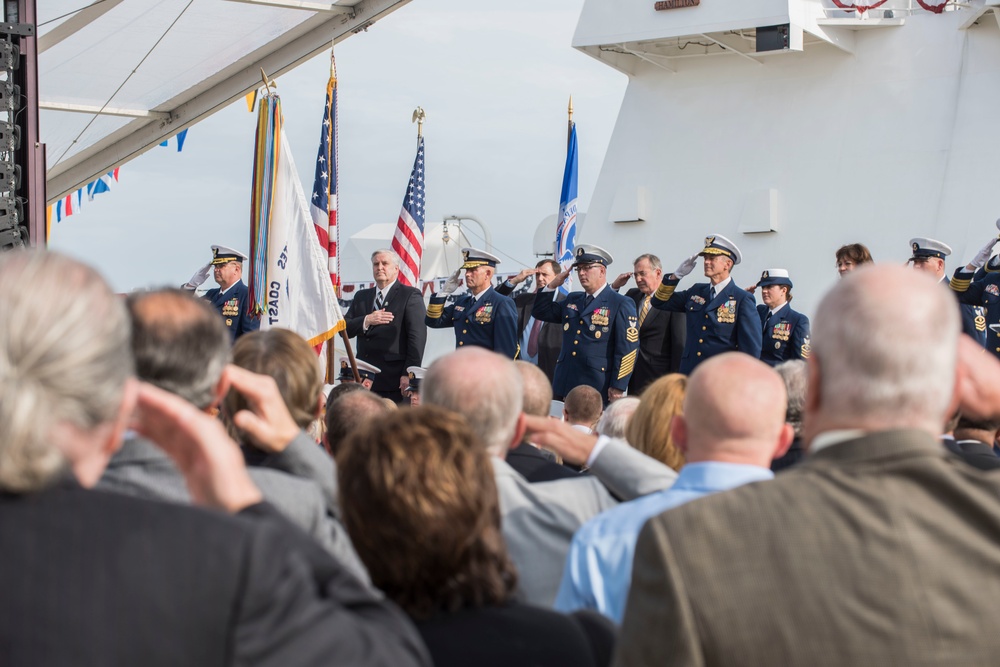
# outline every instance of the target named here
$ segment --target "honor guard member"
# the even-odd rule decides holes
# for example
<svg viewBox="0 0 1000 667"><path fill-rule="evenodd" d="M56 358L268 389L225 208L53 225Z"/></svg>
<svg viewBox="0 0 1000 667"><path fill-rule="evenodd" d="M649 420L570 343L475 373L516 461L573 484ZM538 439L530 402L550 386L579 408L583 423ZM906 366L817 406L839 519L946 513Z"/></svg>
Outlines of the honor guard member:
<svg viewBox="0 0 1000 667"><path fill-rule="evenodd" d="M416 366L412 366L407 368L409 383L403 393L409 400L410 405L415 407L420 405L420 385L426 372L426 368Z"/></svg>
<svg viewBox="0 0 1000 667"><path fill-rule="evenodd" d="M727 351L741 351L759 359L762 345L761 323L756 311L754 298L750 293L736 286L730 276L731 269L741 261L741 253L733 242L721 235L706 237L703 251L684 261L677 270L662 281L651 302L652 307L674 312L686 312L687 336L679 372L689 374L702 361ZM696 267L698 256L704 257L704 274L710 282L696 284L688 290L676 291L679 281Z"/></svg>
<svg viewBox="0 0 1000 667"><path fill-rule="evenodd" d="M355 360L358 370L358 374L361 378L361 385L370 390L381 370L377 367L360 359L356 358ZM340 363L340 373L338 378L341 384L350 383L355 383L355 378L354 373L347 359L342 359Z"/></svg>
<svg viewBox="0 0 1000 667"><path fill-rule="evenodd" d="M243 262L248 259L246 255L234 249L218 245L212 245L213 259L181 287L193 291L206 281L211 271L219 287L207 291L202 297L210 302L220 312L231 335L234 340L243 334L258 330L260 325L260 317L249 312L251 301L248 288L242 281L242 272Z"/></svg>
<svg viewBox="0 0 1000 667"><path fill-rule="evenodd" d="M500 260L492 254L472 248L463 248L463 264L446 282L442 290L431 297L425 320L428 327L441 329L454 326L456 337L456 348L471 345L487 348L511 359L515 358L518 350L517 337L517 313L513 300L496 292L492 285L495 269ZM465 270L465 282L469 293L458 297L453 305L445 306L447 298L458 288L460 272Z"/></svg>
<svg viewBox="0 0 1000 667"><path fill-rule="evenodd" d="M576 269L583 292L572 292L562 301L555 301L555 289L565 282L570 270L559 272L536 297L532 312L535 319L563 324L562 348L556 366L553 391L556 398L563 398L576 386L587 385L599 391L605 404L622 396L627 388L636 361L639 339L636 306L633 300L618 293L607 285L606 270L613 260L607 251L596 246L582 244L576 247L575 260L571 268Z"/></svg>
<svg viewBox="0 0 1000 667"><path fill-rule="evenodd" d="M952 249L942 242L926 238L919 237L909 240L912 251L911 261L914 268L931 274L940 282L947 282L945 267L946 258L952 253ZM985 309L980 305L968 305L964 303L960 305L961 311L963 332L973 338L982 346L986 346L986 316Z"/></svg>
<svg viewBox="0 0 1000 667"><path fill-rule="evenodd" d="M951 288L958 294L959 300L963 305L979 306L984 309L987 327L986 338L986 349L1000 359L1000 333L990 324L1000 323L1000 265L995 258L991 259L990 255L1000 238L994 237L981 248L975 257L964 267L956 269L950 283ZM1000 219L996 225L1000 229Z"/></svg>
<svg viewBox="0 0 1000 667"><path fill-rule="evenodd" d="M790 308L792 282L786 269L766 269L757 284L748 291L752 294L757 287L761 288L762 305L758 305L757 309L762 328L762 349L760 359L772 367L790 359L808 359L810 350L810 327L808 317Z"/></svg>

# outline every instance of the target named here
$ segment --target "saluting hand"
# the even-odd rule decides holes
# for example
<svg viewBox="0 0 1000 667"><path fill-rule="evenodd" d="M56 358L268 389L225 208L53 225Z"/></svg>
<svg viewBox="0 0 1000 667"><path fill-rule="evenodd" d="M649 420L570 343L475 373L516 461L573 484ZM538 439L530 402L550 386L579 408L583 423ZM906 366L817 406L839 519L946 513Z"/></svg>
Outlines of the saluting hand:
<svg viewBox="0 0 1000 667"><path fill-rule="evenodd" d="M692 272L697 264L698 254L695 254L682 262L682 263L672 274L678 279L682 278Z"/></svg>
<svg viewBox="0 0 1000 667"><path fill-rule="evenodd" d="M612 288L617 291L618 290L627 283L632 276L632 272L626 272L619 275L611 284Z"/></svg>
<svg viewBox="0 0 1000 667"><path fill-rule="evenodd" d="M172 459L184 478L192 499L199 504L231 512L235 512L262 501L262 495L248 475L241 450L228 435L220 421L199 410L183 399L149 384L141 383L138 393L137 412L133 426L136 431L153 441Z"/></svg>
<svg viewBox="0 0 1000 667"><path fill-rule="evenodd" d="M974 258L969 264L967 268L974 269L982 268L988 260L994 247L1000 239L1000 237L993 237L987 244L983 246Z"/></svg>
<svg viewBox="0 0 1000 667"><path fill-rule="evenodd" d="M438 294L438 296L448 296L457 290L459 285L462 269L457 269L446 281L442 289Z"/></svg>
<svg viewBox="0 0 1000 667"><path fill-rule="evenodd" d="M557 288L561 286L566 280L570 273L570 269L566 269L555 276L549 282L545 288Z"/></svg>

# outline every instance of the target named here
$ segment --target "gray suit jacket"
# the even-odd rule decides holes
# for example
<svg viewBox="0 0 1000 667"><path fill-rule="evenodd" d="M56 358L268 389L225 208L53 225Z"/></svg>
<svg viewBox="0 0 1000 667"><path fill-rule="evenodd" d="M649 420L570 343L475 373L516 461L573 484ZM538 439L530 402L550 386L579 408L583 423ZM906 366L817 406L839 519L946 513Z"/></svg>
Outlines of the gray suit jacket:
<svg viewBox="0 0 1000 667"><path fill-rule="evenodd" d="M510 555L518 570L520 595L524 601L541 606L552 607L561 579L562 571L573 535L582 524L602 511L617 506L620 500L628 500L669 487L677 477L672 469L637 451L621 440L611 440L600 453L591 468L592 476L536 483L530 483L501 459L494 458L493 462L502 515L502 529Z"/></svg>
<svg viewBox="0 0 1000 667"><path fill-rule="evenodd" d="M631 590L615 662L619 666L660 664L768 666L783 665L995 665L1000 654L1000 635L995 631L1000 605L1000 476L974 469L949 455L934 436L913 429L880 432L825 448L765 484L752 484L669 510L646 523L638 542Z"/></svg>
<svg viewBox="0 0 1000 667"><path fill-rule="evenodd" d="M311 536L349 570L363 582L369 583L367 572L354 550L346 531L329 509L329 493L335 493L331 482L322 490L317 482L333 467L328 457L303 433L283 452L268 459L285 467L287 471L248 465L249 475L265 498L287 518ZM183 477L170 458L152 442L133 434L126 437L120 450L113 455L96 488L143 498L190 505L191 499ZM313 458L311 450L316 450L329 464Z"/></svg>

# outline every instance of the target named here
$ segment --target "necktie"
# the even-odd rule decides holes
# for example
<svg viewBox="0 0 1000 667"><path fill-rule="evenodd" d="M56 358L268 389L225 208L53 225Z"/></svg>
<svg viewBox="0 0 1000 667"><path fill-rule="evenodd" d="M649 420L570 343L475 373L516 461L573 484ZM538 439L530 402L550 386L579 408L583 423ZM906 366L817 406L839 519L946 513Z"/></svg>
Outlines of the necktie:
<svg viewBox="0 0 1000 667"><path fill-rule="evenodd" d="M640 311L638 319L638 328L641 328L644 321L649 311L651 298L650 296L645 296Z"/></svg>
<svg viewBox="0 0 1000 667"><path fill-rule="evenodd" d="M527 353L529 357L537 357L538 353L538 338L541 326L544 323L536 318L530 329L527 347Z"/></svg>
<svg viewBox="0 0 1000 667"><path fill-rule="evenodd" d="M384 304L384 299L382 291L377 291L377 292L374 304L374 310L378 311L382 309Z"/></svg>
<svg viewBox="0 0 1000 667"><path fill-rule="evenodd" d="M710 303L716 296L716 292L714 284L710 289L708 301L709 300Z"/></svg>
<svg viewBox="0 0 1000 667"><path fill-rule="evenodd" d="M770 312L769 311L762 324L762 333L766 334L766 333L768 326L769 319L770 319L773 313Z"/></svg>
<svg viewBox="0 0 1000 667"><path fill-rule="evenodd" d="M585 310L591 305L594 299L593 295L588 294L585 299L584 304L584 306L583 306Z"/></svg>

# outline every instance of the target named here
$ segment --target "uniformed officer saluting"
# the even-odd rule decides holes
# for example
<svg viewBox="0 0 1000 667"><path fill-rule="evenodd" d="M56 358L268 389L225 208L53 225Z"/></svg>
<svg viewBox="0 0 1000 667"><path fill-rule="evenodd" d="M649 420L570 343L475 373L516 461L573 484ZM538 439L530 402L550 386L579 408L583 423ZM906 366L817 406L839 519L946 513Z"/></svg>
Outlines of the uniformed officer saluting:
<svg viewBox="0 0 1000 667"><path fill-rule="evenodd" d="M927 238L920 237L909 240L912 251L911 261L914 269L928 273L936 278L940 282L948 282L945 270L945 260L952 252L951 247L941 242ZM973 338L982 346L986 346L986 324L985 309L980 305L961 304L962 326L963 332Z"/></svg>
<svg viewBox="0 0 1000 667"><path fill-rule="evenodd" d="M513 300L496 292L492 286L495 267L501 261L492 254L472 248L462 248L464 263L447 281L441 291L433 295L427 308L425 320L428 327L435 328L455 327L456 347L471 345L487 348L512 359L517 355L517 313ZM453 305L445 306L447 297L458 288L460 272L464 270L468 294L460 296Z"/></svg>
<svg viewBox="0 0 1000 667"><path fill-rule="evenodd" d="M786 269L775 268L764 271L758 283L747 290L752 294L757 287L761 287L763 304L756 307L760 318L763 339L761 360L773 367L784 361L792 359L808 359L810 350L809 321L805 315L790 308L792 282Z"/></svg>
<svg viewBox="0 0 1000 667"><path fill-rule="evenodd" d="M996 325L1000 320L1000 273L996 273L999 269L990 258L994 247L1000 239L996 236L987 242L967 266L956 269L949 286L957 293L961 304L984 307L987 325ZM988 326L986 349L1000 359L1000 332L996 331L993 326ZM977 270L985 268L987 273L980 279ZM997 219L997 228L1000 229L1000 219Z"/></svg>
<svg viewBox="0 0 1000 667"><path fill-rule="evenodd" d="M701 362L717 354L738 350L759 359L762 345L761 325L752 295L735 285L730 276L731 269L741 261L741 253L734 243L721 235L706 237L704 250L685 260L675 272L665 278L652 299L652 307L674 312L686 312L687 338L679 371L688 374ZM695 268L698 256L704 256L704 273L710 282L697 284L687 290L675 291L680 280Z"/></svg>
<svg viewBox="0 0 1000 667"><path fill-rule="evenodd" d="M246 333L259 330L260 317L249 313L250 300L248 287L242 282L242 262L248 259L246 255L234 249L218 245L212 245L213 259L195 274L182 288L190 290L194 290L206 281L210 272L214 274L214 278L219 287L207 291L202 297L210 302L221 314L233 340Z"/></svg>
<svg viewBox="0 0 1000 667"><path fill-rule="evenodd" d="M562 347L555 371L552 393L561 401L575 386L588 385L600 391L606 403L623 396L634 368L638 346L637 314L634 301L607 287L606 268L612 261L611 255L601 248L591 245L578 245L574 264L583 292L572 292L562 301L555 301L555 291L567 278L569 270L558 273L536 297L532 312L536 320L563 323Z"/></svg>

